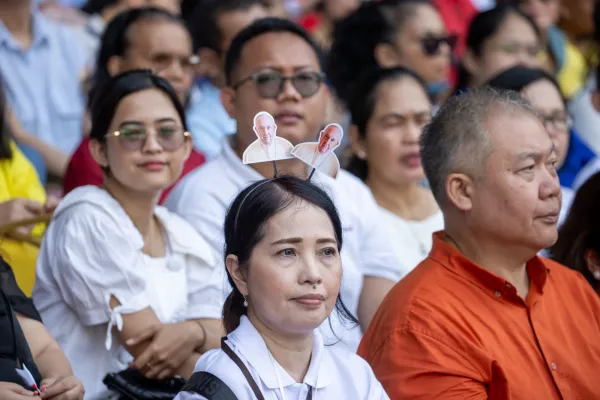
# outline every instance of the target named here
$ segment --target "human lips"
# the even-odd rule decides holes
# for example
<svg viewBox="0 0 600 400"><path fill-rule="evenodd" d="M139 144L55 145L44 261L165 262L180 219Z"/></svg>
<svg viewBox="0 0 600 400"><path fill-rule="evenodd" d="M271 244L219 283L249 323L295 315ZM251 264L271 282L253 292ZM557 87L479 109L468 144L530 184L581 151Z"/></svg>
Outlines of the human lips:
<svg viewBox="0 0 600 400"><path fill-rule="evenodd" d="M295 301L307 307L312 308L316 308L320 306L325 300L325 297L321 294L306 294L301 296L300 296L293 299Z"/></svg>
<svg viewBox="0 0 600 400"><path fill-rule="evenodd" d="M560 209L544 214L541 215L537 218L545 222L552 224L556 224L558 221L560 214Z"/></svg>
<svg viewBox="0 0 600 400"><path fill-rule="evenodd" d="M167 163L162 161L150 161L139 164L140 167L148 170L155 171L160 170L167 165Z"/></svg>
<svg viewBox="0 0 600 400"><path fill-rule="evenodd" d="M284 111L277 113L274 117L276 121L278 124L287 125L295 124L296 123L303 119L303 117L301 113L293 111Z"/></svg>

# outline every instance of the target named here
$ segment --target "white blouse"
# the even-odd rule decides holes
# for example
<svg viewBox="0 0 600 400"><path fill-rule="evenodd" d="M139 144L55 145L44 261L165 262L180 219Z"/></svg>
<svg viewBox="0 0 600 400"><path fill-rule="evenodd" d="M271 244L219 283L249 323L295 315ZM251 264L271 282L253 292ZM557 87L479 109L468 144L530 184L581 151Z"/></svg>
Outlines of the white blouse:
<svg viewBox="0 0 600 400"><path fill-rule="evenodd" d="M433 233L444 229L444 221L442 211L437 211L436 213L422 221L413 221L404 219L389 211L383 208L380 208L392 245L398 261L398 266L405 269L399 271L398 280L406 275L427 257L432 247L433 241L432 237Z"/></svg>
<svg viewBox="0 0 600 400"><path fill-rule="evenodd" d="M243 362L266 400L279 399L304 400L312 388L312 400L342 399L347 400L372 400L389 399L382 386L365 360L355 354L336 347L325 346L319 330L315 330L312 356L307 373L302 383L296 382L271 355L262 337L246 316L242 316L239 327L228 335L227 343ZM204 354L196 364L195 372L206 371L221 379L233 392L239 400L252 400L256 398L248 382L240 369L222 349L214 349ZM190 392L182 392L173 400L206 400L205 396ZM281 395L282 388L285 398Z"/></svg>
<svg viewBox="0 0 600 400"><path fill-rule="evenodd" d="M153 258L143 253L143 238L119 203L104 189L85 185L69 193L59 205L45 234L37 262L37 276L33 294L34 303L42 316L46 327L55 338L69 360L75 373L86 389L86 399L106 398L108 392L102 381L106 373L125 370L132 358L112 331L113 325L122 330L122 314L136 313L150 306L162 323L173 323L191 319L209 318L220 319L225 293L225 276L204 240L182 219L161 207L156 207L155 214L162 225L169 248L165 257ZM108 304L112 295L122 304L113 310Z"/></svg>

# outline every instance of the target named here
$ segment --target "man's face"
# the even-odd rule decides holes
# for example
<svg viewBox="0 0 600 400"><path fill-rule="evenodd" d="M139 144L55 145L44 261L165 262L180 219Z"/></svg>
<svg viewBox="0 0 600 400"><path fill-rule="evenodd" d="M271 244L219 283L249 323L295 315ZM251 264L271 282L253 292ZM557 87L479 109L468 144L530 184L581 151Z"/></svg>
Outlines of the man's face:
<svg viewBox="0 0 600 400"><path fill-rule="evenodd" d="M190 35L184 27L170 21L150 20L136 23L129 34L132 39L129 47L121 62L120 68L121 72L134 69L147 68L169 81L175 90L181 102L184 103L191 86L193 77L193 66L190 62L192 54L192 45Z"/></svg>
<svg viewBox="0 0 600 400"><path fill-rule="evenodd" d="M336 126L328 126L321 134L319 140L318 149L319 153L324 154L328 152L333 150L339 146L342 138L342 133L340 129Z"/></svg>
<svg viewBox="0 0 600 400"><path fill-rule="evenodd" d="M281 93L274 98L265 98L260 95L253 80L248 80L235 90L227 88L232 97L224 103L229 112L237 120L238 134L238 145L243 149L256 139L252 129L254 116L260 111L266 111L274 117L277 128L277 134L295 144L311 140L324 122L328 93L323 84L313 96L303 98L289 80L284 81ZM284 77L291 77L303 72L320 72L320 66L314 51L302 38L287 32L274 32L261 35L248 42L242 52L238 66L233 73L232 80L235 84L256 73L263 72L279 74Z"/></svg>
<svg viewBox="0 0 600 400"><path fill-rule="evenodd" d="M262 115L257 118L255 126L255 132L261 141L263 145L270 146L272 143L276 134L276 127L274 121L266 115Z"/></svg>
<svg viewBox="0 0 600 400"><path fill-rule="evenodd" d="M557 158L552 141L541 121L520 111L500 110L491 114L484 125L491 138L492 151L484 163L484 170L479 178L475 179L472 196L472 223L477 226L478 233L498 242L531 250L533 254L553 244L557 238L557 223L561 205L561 191L556 168Z"/></svg>

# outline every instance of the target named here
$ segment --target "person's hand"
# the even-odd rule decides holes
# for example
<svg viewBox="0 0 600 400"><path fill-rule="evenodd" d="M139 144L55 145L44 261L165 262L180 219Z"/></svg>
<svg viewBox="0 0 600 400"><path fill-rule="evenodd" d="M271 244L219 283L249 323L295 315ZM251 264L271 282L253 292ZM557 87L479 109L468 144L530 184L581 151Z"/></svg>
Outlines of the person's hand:
<svg viewBox="0 0 600 400"><path fill-rule="evenodd" d="M28 390L17 384L9 382L0 382L0 399L5 400L25 400L35 396L34 392Z"/></svg>
<svg viewBox="0 0 600 400"><path fill-rule="evenodd" d="M79 400L83 399L85 390L81 382L74 376L66 376L68 377L44 379L40 384L41 396L42 399L62 400Z"/></svg>
<svg viewBox="0 0 600 400"><path fill-rule="evenodd" d="M36 217L38 215L44 211L44 206L40 203L33 200L22 198L16 198L0 203L0 226ZM31 226L20 227L16 230L20 233L26 235L30 232L34 225L29 225Z"/></svg>
<svg viewBox="0 0 600 400"><path fill-rule="evenodd" d="M151 340L151 342L146 348L129 366L139 370L148 378L153 378L162 379L172 375L187 359L195 349L201 346L205 339L204 331L199 324L193 321L184 321L184 322L173 324L158 324L150 326L147 330L135 337L130 339L125 343L130 347L146 340Z"/></svg>
<svg viewBox="0 0 600 400"><path fill-rule="evenodd" d="M53 212L56 208L60 202L61 199L55 196L48 196L47 200L44 206L44 212L49 213Z"/></svg>

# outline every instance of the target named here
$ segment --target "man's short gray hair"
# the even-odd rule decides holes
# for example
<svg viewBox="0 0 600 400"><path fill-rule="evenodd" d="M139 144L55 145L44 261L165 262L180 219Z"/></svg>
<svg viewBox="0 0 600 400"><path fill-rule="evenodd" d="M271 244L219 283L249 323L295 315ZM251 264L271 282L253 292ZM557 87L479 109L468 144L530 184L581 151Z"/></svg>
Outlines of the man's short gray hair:
<svg viewBox="0 0 600 400"><path fill-rule="evenodd" d="M441 107L432 120L425 128L420 140L422 164L434 196L440 206L446 199L446 178L453 173L463 173L473 176L483 170L485 161L491 150L491 141L484 122L494 114L509 112L513 113L520 112L538 118L538 114L528 101L521 97L518 92L487 87L468 90L462 94L452 97Z"/></svg>

